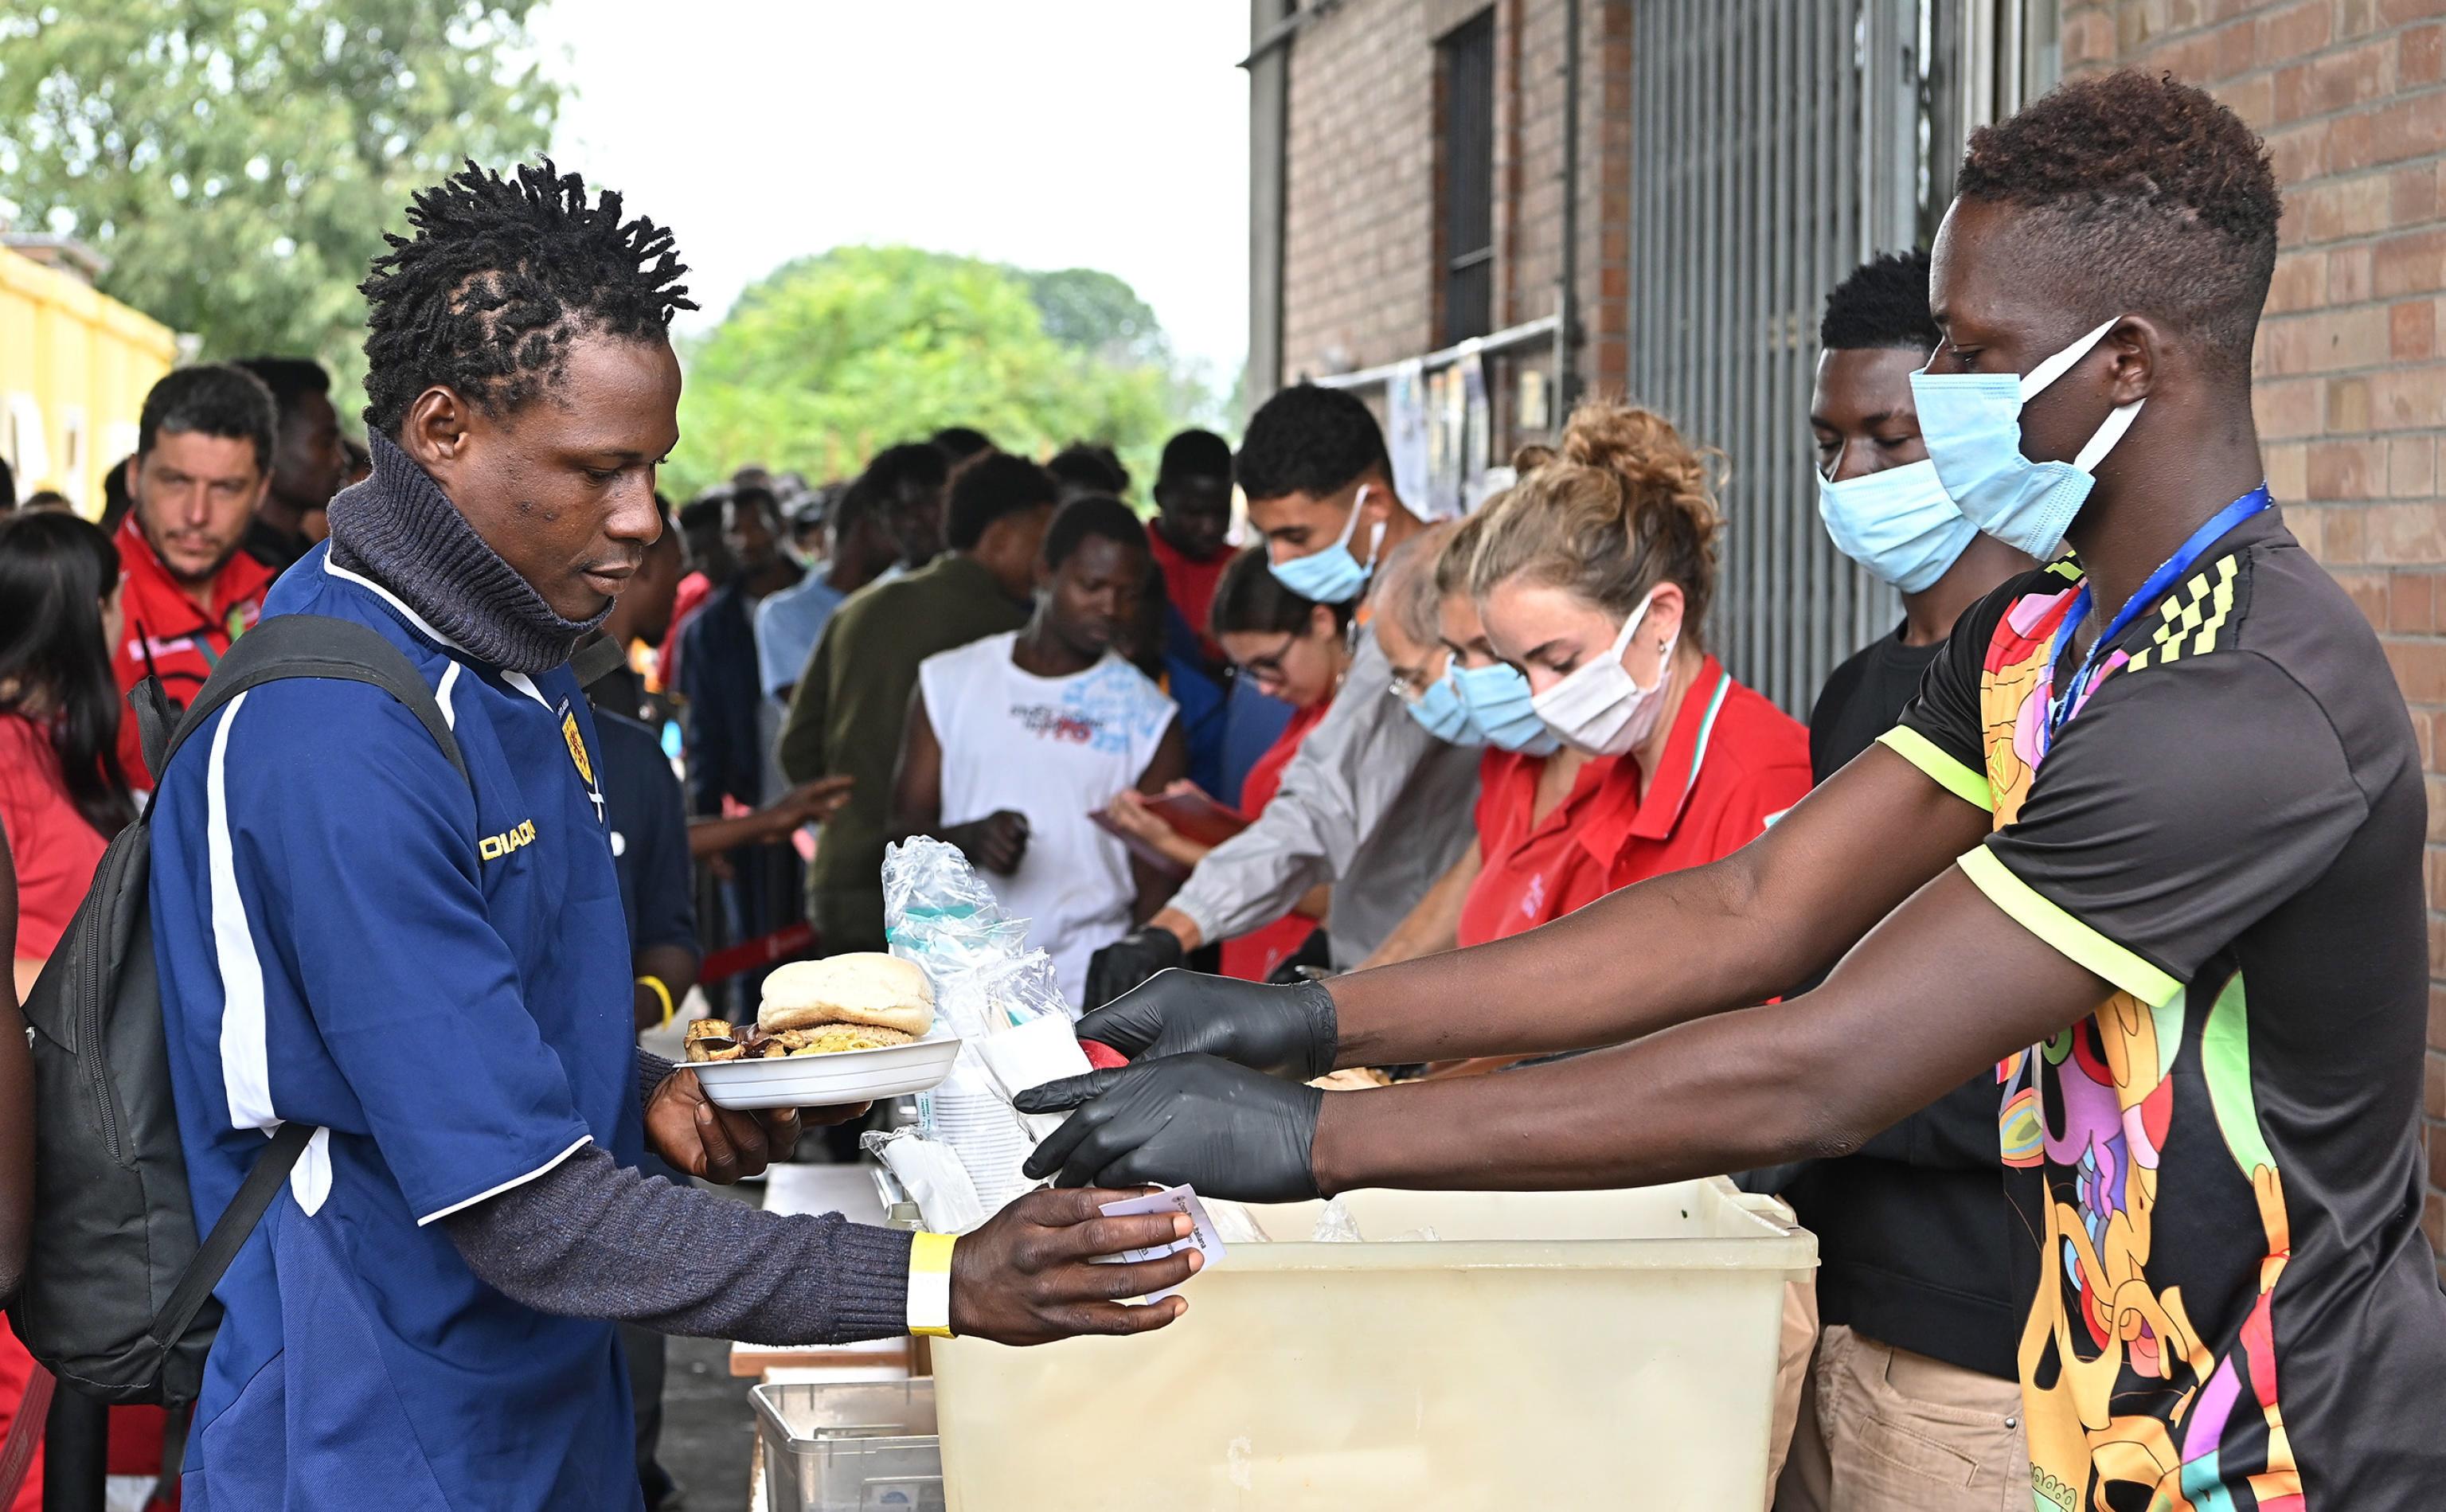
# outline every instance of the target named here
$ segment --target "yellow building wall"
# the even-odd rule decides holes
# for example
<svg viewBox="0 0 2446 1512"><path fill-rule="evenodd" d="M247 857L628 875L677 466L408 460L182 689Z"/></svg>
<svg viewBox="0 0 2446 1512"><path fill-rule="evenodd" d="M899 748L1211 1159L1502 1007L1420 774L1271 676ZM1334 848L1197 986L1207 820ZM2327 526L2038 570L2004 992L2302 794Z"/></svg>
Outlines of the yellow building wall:
<svg viewBox="0 0 2446 1512"><path fill-rule="evenodd" d="M76 278L0 246L0 450L13 468L20 500L45 487L58 489L88 519L101 514L104 470L134 450L142 401L150 388L175 363L176 340L169 328L95 291Z"/></svg>

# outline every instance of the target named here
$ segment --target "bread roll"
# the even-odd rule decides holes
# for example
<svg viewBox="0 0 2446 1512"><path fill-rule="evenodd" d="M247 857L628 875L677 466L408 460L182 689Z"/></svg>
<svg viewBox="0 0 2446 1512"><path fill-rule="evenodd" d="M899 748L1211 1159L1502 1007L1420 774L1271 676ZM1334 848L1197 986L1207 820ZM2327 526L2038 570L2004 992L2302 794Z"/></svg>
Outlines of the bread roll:
<svg viewBox="0 0 2446 1512"><path fill-rule="evenodd" d="M757 1023L766 1032L840 1023L872 1025L920 1038L930 1030L933 1017L933 992L926 975L917 966L882 953L852 953L816 961L793 962L776 969L766 979Z"/></svg>

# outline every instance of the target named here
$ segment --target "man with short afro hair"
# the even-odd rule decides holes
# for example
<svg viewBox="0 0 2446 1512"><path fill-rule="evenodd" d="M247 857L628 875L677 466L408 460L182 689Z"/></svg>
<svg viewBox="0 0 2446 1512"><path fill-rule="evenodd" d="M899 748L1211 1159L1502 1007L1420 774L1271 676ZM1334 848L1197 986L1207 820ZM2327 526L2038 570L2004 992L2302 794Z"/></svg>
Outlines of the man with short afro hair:
<svg viewBox="0 0 2446 1512"><path fill-rule="evenodd" d="M259 378L272 392L278 412L269 487L244 542L246 552L276 574L293 563L322 536L321 519L349 463L329 396L329 376L318 362L298 357L256 357L234 364Z"/></svg>
<svg viewBox="0 0 2446 1512"><path fill-rule="evenodd" d="M1983 1068L1940 1100L1883 1132L1858 1154L1744 1174L1743 1188L1780 1195L1819 1239L1816 1293L1822 1330L1807 1380L1814 1383L1898 1374L1910 1384L1910 1430L1942 1448L1962 1475L1897 1481L1887 1451L1898 1398L1879 1389L1827 1386L1804 1393L1777 1503L1778 1512L1811 1512L1873 1504L1882 1512L1983 1512L2018 1494L2027 1470L2016 1358L2021 1316L2012 1289L2011 1234L1995 1220L2000 1176L1993 1068ZM1950 501L1927 456L1910 380L1943 339L1929 310L1929 254L1916 250L1872 257L1841 279L1825 299L1808 417L1816 444L1820 512L1837 547L1901 595L1901 620L1839 665L1821 686L1808 717L1812 781L1823 784L1895 727L1960 618L2004 581L2031 570L2032 559L1976 530Z"/></svg>
<svg viewBox="0 0 2446 1512"><path fill-rule="evenodd" d="M2206 92L2161 75L2129 70L2063 84L2034 107L1973 133L1955 185L1960 199L2012 208L2023 254L2016 264L2048 277L2048 294L2105 316L2131 312L2161 317L2197 335L2202 356L2228 384L2247 381L2256 327L2275 271L2281 202L2267 151L2239 117Z"/></svg>

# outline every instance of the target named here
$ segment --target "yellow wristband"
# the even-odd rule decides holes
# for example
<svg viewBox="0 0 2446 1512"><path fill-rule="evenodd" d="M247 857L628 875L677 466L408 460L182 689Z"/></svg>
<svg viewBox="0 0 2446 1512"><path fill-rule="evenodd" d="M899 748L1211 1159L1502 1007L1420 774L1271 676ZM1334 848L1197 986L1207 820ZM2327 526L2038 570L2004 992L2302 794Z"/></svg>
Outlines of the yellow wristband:
<svg viewBox="0 0 2446 1512"><path fill-rule="evenodd" d="M914 1233L911 1251L908 1313L912 1335L950 1338L950 1294L952 1251L956 1241L953 1236L926 1232Z"/></svg>
<svg viewBox="0 0 2446 1512"><path fill-rule="evenodd" d="M675 1008L672 996L667 985L657 975L642 974L634 978L637 983L648 987L660 1001L662 1008L661 1027L668 1030L674 1016Z"/></svg>

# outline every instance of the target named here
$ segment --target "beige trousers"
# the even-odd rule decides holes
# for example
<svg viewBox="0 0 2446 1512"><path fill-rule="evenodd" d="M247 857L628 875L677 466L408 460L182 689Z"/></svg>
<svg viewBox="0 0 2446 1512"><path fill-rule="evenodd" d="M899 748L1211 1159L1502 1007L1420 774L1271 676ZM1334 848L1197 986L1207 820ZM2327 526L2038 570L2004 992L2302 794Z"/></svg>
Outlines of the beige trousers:
<svg viewBox="0 0 2446 1512"><path fill-rule="evenodd" d="M1794 1438L1774 1503L1775 1512L2026 1512L2031 1495L2019 1386L1882 1344L1840 1325L1825 1328L1806 1383Z"/></svg>

